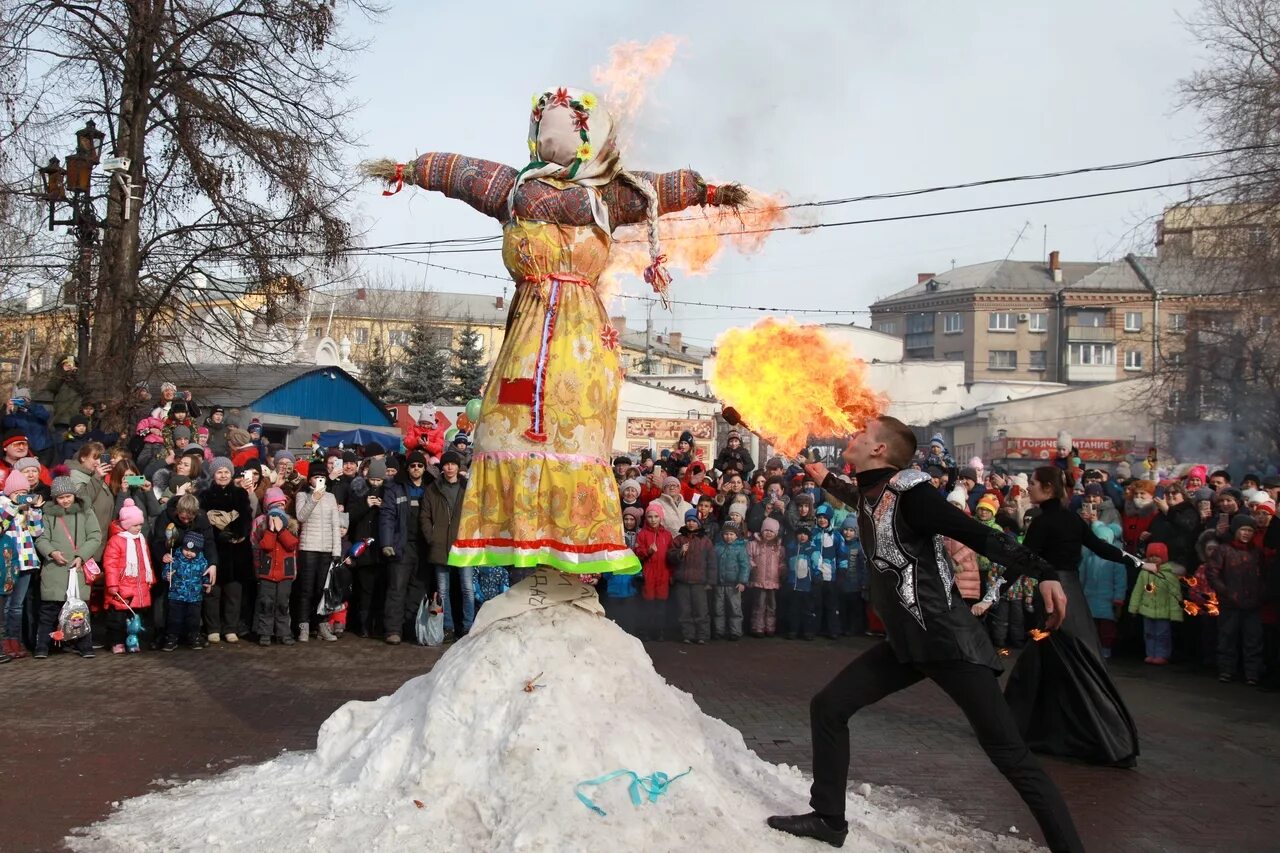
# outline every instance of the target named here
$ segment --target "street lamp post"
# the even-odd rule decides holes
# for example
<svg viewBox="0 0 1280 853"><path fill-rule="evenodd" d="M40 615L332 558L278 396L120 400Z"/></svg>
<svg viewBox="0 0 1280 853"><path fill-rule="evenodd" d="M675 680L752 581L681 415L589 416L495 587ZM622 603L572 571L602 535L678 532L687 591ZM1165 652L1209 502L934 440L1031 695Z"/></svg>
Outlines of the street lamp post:
<svg viewBox="0 0 1280 853"><path fill-rule="evenodd" d="M60 225L69 226L76 236L78 255L74 293L76 305L77 363L83 367L89 356L91 286L93 251L98 242L99 231L103 224L98 218L91 191L93 169L100 161L102 144L105 136L90 119L76 134L76 150L67 156L65 169L55 157L39 170L44 186L44 198L48 205L48 225L50 232ZM61 203L70 206L70 218L56 219L56 208Z"/></svg>

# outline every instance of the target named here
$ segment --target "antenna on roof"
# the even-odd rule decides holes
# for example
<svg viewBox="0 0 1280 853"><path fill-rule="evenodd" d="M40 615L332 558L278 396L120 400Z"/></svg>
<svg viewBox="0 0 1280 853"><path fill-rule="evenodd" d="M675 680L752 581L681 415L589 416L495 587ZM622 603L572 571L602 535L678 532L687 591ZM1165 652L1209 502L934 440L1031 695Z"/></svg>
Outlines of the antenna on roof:
<svg viewBox="0 0 1280 853"><path fill-rule="evenodd" d="M1004 259L1007 261L1022 239L1030 225L1030 221L1025 221L1024 224L1007 253Z"/></svg>
<svg viewBox="0 0 1280 853"><path fill-rule="evenodd" d="M1047 222L1043 226L1042 260L1043 260L1047 263L1048 254L1047 245Z"/></svg>

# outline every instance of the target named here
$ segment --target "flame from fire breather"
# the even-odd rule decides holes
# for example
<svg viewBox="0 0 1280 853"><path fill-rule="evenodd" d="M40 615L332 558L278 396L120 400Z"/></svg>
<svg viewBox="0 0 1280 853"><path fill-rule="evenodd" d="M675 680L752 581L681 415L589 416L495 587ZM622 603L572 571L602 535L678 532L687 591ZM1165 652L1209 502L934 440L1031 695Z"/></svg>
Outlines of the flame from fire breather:
<svg viewBox="0 0 1280 853"><path fill-rule="evenodd" d="M1045 640L1050 636L1050 632L1034 628L1029 631L1029 634L1033 641L1038 642Z"/></svg>
<svg viewBox="0 0 1280 853"><path fill-rule="evenodd" d="M1185 600L1181 603L1186 614L1193 617L1199 614L1200 608L1198 604L1189 600Z"/></svg>
<svg viewBox="0 0 1280 853"><path fill-rule="evenodd" d="M801 326L793 321L766 317L748 329L730 329L716 340L717 355L709 382L718 398L737 409L745 424L768 439L785 455L794 455L804 448L809 437L843 437L859 430L886 409L889 400L866 385L865 364L848 346L833 339L818 326Z"/></svg>
<svg viewBox="0 0 1280 853"><path fill-rule="evenodd" d="M787 221L786 197L751 190L749 203L736 210L716 207L692 208L659 219L659 236L666 267L677 279L682 275L705 275L724 248L730 247L748 255L760 250L771 231ZM669 68L683 39L666 33L646 43L626 41L610 46L608 64L592 68L593 83L602 90L617 127L625 161L627 126L638 115L648 97L652 82ZM640 277L651 262L644 225L622 226L615 231L615 244L597 290L605 302L622 292L621 277Z"/></svg>

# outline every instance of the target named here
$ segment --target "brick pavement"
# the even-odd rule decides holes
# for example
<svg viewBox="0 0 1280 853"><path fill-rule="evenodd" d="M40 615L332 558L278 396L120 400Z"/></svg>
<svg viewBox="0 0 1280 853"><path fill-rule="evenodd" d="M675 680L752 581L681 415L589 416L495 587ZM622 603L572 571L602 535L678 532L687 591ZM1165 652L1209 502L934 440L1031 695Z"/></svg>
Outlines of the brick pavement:
<svg viewBox="0 0 1280 853"><path fill-rule="evenodd" d="M0 773L5 782L0 850L56 850L68 831L108 814L112 802L148 791L156 780L193 778L271 757L282 750L313 748L318 725L344 701L385 695L438 660L438 651L345 638L339 643L264 649L248 645L85 661L63 654L43 662L23 661L0 668L6 718ZM1235 685L1221 686L1203 674L1118 663L1112 671L1140 726L1143 753L1138 770L1122 772L1048 760L1049 771L1065 791L1090 851L1273 850L1280 847L1280 697ZM768 760L808 767L807 698L870 641L799 642L747 640L700 647L650 643L655 666L671 683L692 693L704 710L738 727L752 748ZM922 683L860 714L853 724L854 780L899 787L904 796L933 799L986 829L1035 835L1029 815L975 745L961 715L934 686Z"/></svg>

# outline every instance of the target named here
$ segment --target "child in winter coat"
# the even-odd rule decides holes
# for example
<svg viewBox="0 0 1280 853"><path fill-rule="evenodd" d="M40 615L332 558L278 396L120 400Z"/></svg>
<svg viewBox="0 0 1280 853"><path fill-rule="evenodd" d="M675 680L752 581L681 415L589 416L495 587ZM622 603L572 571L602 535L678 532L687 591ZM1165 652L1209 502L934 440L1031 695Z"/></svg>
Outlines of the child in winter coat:
<svg viewBox="0 0 1280 853"><path fill-rule="evenodd" d="M608 616L624 631L635 634L638 628L638 584L642 578L640 574L623 575L615 573L608 573L602 577L606 591L605 604ZM643 521L643 511L634 506L630 506L622 511L624 534L624 541L628 547L635 549L640 526Z"/></svg>
<svg viewBox="0 0 1280 853"><path fill-rule="evenodd" d="M1129 604L1129 612L1142 616L1147 656L1144 663L1156 665L1168 664L1172 651L1172 622L1182 622L1183 614L1180 578L1186 574L1183 565L1169 561L1167 546L1159 542L1148 544L1145 560L1158 566L1154 573L1144 569L1140 571Z"/></svg>
<svg viewBox="0 0 1280 853"><path fill-rule="evenodd" d="M36 548L44 561L40 575L41 601L34 659L42 659L48 656L53 633L57 628L59 615L66 600L68 587L74 579L77 597L88 602L89 584L84 567L86 561L95 558L101 546L101 533L97 518L85 499L78 496L75 480L68 476L57 477L51 487L53 504L44 508L44 528L36 543ZM94 658L91 637L87 635L76 641L75 649L82 658Z"/></svg>
<svg viewBox="0 0 1280 853"><path fill-rule="evenodd" d="M316 611L321 599L329 565L333 558L341 555L343 522L335 496L327 490L327 475L322 466L317 465L309 473L309 490L299 491L296 497L296 517L301 526L298 573L294 594L297 637L300 642L307 642L310 637L310 625L317 620ZM327 641L337 640L327 621L320 621L319 637Z"/></svg>
<svg viewBox="0 0 1280 853"><path fill-rule="evenodd" d="M837 583L841 629L844 636L860 636L866 631L866 609L865 594L869 586L869 576L864 554L858 538L857 517L851 513L844 518L840 528L840 534L844 544L844 555L838 568Z"/></svg>
<svg viewBox="0 0 1280 853"><path fill-rule="evenodd" d="M668 554L674 540L664 523L665 515L664 508L654 500L645 511L645 527L638 532L633 549L642 563L643 600L641 625L642 635L646 640L665 640L666 605L672 580Z"/></svg>
<svg viewBox="0 0 1280 853"><path fill-rule="evenodd" d="M814 640L815 630L811 593L814 575L821 563L821 547L812 542L812 529L803 525L794 530L794 541L788 550L787 599L787 639L795 639L799 636L806 640Z"/></svg>
<svg viewBox="0 0 1280 853"><path fill-rule="evenodd" d="M264 500L268 511L261 517L260 534L257 541L260 556L257 565L258 582L254 624L261 646L270 646L273 636L283 645L293 645L295 641L291 631L290 612L290 598L297 567L298 523L286 513L287 498L281 489L273 487L266 492Z"/></svg>
<svg viewBox="0 0 1280 853"><path fill-rule="evenodd" d="M726 523L720 530L720 540L715 544L717 574L716 585L713 591L715 632L718 637L734 641L741 638L743 631L742 604L741 597L751 576L751 567L742 527L733 523Z"/></svg>
<svg viewBox="0 0 1280 853"><path fill-rule="evenodd" d="M151 606L151 588L156 579L152 566L148 542L143 534L144 514L130 499L126 499L118 514L119 530L109 540L103 555L103 568L105 583L106 632L105 641L116 655L125 653L126 623L133 614L148 610Z"/></svg>
<svg viewBox="0 0 1280 853"><path fill-rule="evenodd" d="M0 649L0 656L7 656L11 659L26 657L26 651L21 640L22 613L31 579L40 566L40 557L35 544L43 532L43 498L37 493L30 491L30 480L25 471L15 468L4 481L4 490L0 497L0 534L4 551L4 560L0 570L0 609L3 613L3 645Z"/></svg>
<svg viewBox="0 0 1280 853"><path fill-rule="evenodd" d="M838 593L836 583L839 564L845 560L843 536L838 533L833 523L834 511L830 504L822 503L816 510L815 527L813 531L813 543L820 551L821 559L813 575L811 591L812 605L815 616L815 630L830 639L835 639L840 633L838 610Z"/></svg>
<svg viewBox="0 0 1280 853"><path fill-rule="evenodd" d="M750 623L751 632L755 637L772 636L776 633L776 594L782 578L786 553L780 537L781 525L777 518L767 517L762 521L759 539L753 540L746 545L751 570L749 583L753 592Z"/></svg>
<svg viewBox="0 0 1280 853"><path fill-rule="evenodd" d="M1110 659L1117 636L1117 620L1121 609L1124 605L1127 583L1127 567L1107 560L1084 548L1078 570L1081 585L1097 630L1102 655L1104 659ZM1091 527L1096 537L1109 544L1113 544L1120 539L1120 526L1094 521Z"/></svg>
<svg viewBox="0 0 1280 853"><path fill-rule="evenodd" d="M1209 557L1207 575L1210 584L1218 597L1220 614L1217 629L1219 682L1229 682L1235 677L1237 660L1243 651L1245 683L1256 687L1262 674L1264 640L1261 613L1262 600L1261 551L1253 542L1257 524L1248 514L1240 513L1230 521L1231 541L1217 548Z"/></svg>
<svg viewBox="0 0 1280 853"><path fill-rule="evenodd" d="M715 545L706 536L699 523L697 511L692 508L686 512L684 525L669 551L669 561L673 568L675 584L673 590L683 643L705 644L710 639L710 623L707 605L707 592L711 591L716 583L717 569Z"/></svg>
<svg viewBox="0 0 1280 853"><path fill-rule="evenodd" d="M201 634L201 610L204 594L213 586L216 578L203 552L205 546L204 535L189 530L182 537L180 546L167 565L165 574L168 585L168 609L166 621L166 636L162 651L169 652L176 650L180 637L186 637L193 649L201 649L205 646Z"/></svg>

